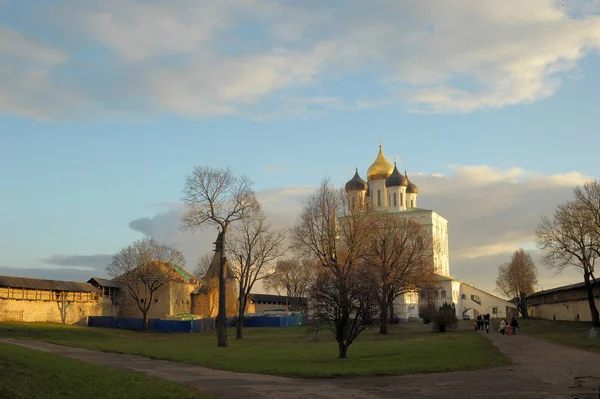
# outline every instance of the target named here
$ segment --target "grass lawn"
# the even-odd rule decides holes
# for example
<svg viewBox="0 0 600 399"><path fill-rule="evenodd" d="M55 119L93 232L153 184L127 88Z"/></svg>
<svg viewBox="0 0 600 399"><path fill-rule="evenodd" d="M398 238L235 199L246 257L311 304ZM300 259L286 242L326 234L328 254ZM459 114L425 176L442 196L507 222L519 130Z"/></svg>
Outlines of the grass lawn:
<svg viewBox="0 0 600 399"><path fill-rule="evenodd" d="M207 399L211 397L203 394L196 390L170 382L136 373L123 371L43 352L12 345L0 343L0 398L21 399L58 399L101 398L124 399L138 398L183 399Z"/></svg>
<svg viewBox="0 0 600 399"><path fill-rule="evenodd" d="M316 339L314 334L307 334L306 327L272 328L245 328L245 340L234 340L234 330L229 331L229 348L217 348L215 331L196 333L162 333L68 326L56 324L24 324L0 323L0 336L6 336L40 340L68 346L139 355L201 365L217 369L303 377L331 377L336 376L401 374L476 369L508 364L509 360L484 336L467 331L460 331L449 333L416 332L405 326L397 327L387 336L380 336L375 329L364 332L348 350L348 360L337 359L337 345L328 331L321 331Z"/></svg>
<svg viewBox="0 0 600 399"><path fill-rule="evenodd" d="M524 320L519 319L520 330L519 333L547 340L560 345L568 346L591 351L600 352L600 340L593 341L588 338L588 331L591 327L591 322L555 321L551 320L535 319Z"/></svg>

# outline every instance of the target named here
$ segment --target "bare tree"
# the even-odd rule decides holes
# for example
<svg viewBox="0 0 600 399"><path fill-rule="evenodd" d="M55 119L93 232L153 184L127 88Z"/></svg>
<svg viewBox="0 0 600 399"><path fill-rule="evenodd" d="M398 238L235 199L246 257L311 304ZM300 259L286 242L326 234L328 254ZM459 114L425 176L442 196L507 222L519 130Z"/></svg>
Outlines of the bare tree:
<svg viewBox="0 0 600 399"><path fill-rule="evenodd" d="M575 200L558 206L552 219L543 217L536 230L537 243L539 248L543 251L543 261L548 267L553 268L560 274L566 267L574 267L580 269L583 273L593 325L600 326L600 318L594 299L594 284L593 286L595 263L598 258L599 238L591 228L590 220L591 216L589 210L579 201Z"/></svg>
<svg viewBox="0 0 600 399"><path fill-rule="evenodd" d="M187 206L182 218L183 229L196 230L210 224L215 225L220 228L222 233L220 266L219 271L219 304L216 325L218 346L228 346L227 329L226 285L227 275L226 260L228 229L232 223L245 218L257 210L258 204L251 186L251 181L245 176L235 177L229 168L196 167L191 174L187 176L182 200Z"/></svg>
<svg viewBox="0 0 600 399"><path fill-rule="evenodd" d="M368 229L367 229L365 250L362 256L365 263L365 278L369 280L377 297L379 305L380 334L387 334L391 310L396 299L405 293L417 291L423 287L424 277L433 271L432 259L433 253L433 244L430 235L427 235L421 224L415 221L400 218L396 215L371 215Z"/></svg>
<svg viewBox="0 0 600 399"><path fill-rule="evenodd" d="M368 209L355 206L351 207L344 192L333 188L326 178L315 193L310 196L296 224L291 231L291 237L294 249L303 255L316 260L320 266L318 277L312 287L309 297L309 305L314 320L327 326L332 332L338 344L339 358L346 358L348 348L361 333L372 324L375 301L371 291L361 274L360 265L361 252L364 248L365 232L367 225Z"/></svg>
<svg viewBox="0 0 600 399"><path fill-rule="evenodd" d="M295 311L299 311L300 309L302 298L306 298L309 288L314 282L317 269L316 265L308 259L288 258L277 262L273 271L262 285L269 290L273 290L279 295L286 295L289 309Z"/></svg>
<svg viewBox="0 0 600 399"><path fill-rule="evenodd" d="M581 210L586 216L586 220L589 224L588 228L591 236L592 235L598 244L600 241L600 180L593 180L585 183L583 186L579 186L574 189L575 200ZM597 256L600 256L600 246L596 245L591 248ZM591 276L595 283L596 280L592 270Z"/></svg>
<svg viewBox="0 0 600 399"><path fill-rule="evenodd" d="M152 304L154 295L162 286L175 279L178 275L176 268L185 266L185 258L179 250L158 243L152 239L148 238L137 241L122 249L114 255L112 261L107 267L107 272L117 283L126 288L129 294L136 304L143 316L144 324L144 329L148 329L148 314Z"/></svg>
<svg viewBox="0 0 600 399"><path fill-rule="evenodd" d="M212 257L213 257L210 253L206 253L198 258L195 269L193 273L195 277L201 280L205 278L209 270L212 261Z"/></svg>
<svg viewBox="0 0 600 399"><path fill-rule="evenodd" d="M285 253L283 246L284 234L283 232L273 230L266 221L266 217L262 209L258 209L255 214L243 220L240 224L232 229L231 245L229 251L232 256L232 271L235 278L238 282L239 291L238 304L238 317L236 321L236 339L243 339L243 322L249 295L255 283L267 277L265 266L274 261Z"/></svg>
<svg viewBox="0 0 600 399"><path fill-rule="evenodd" d="M537 268L531 256L521 248L513 253L511 261L503 264L499 266L498 276L496 280L496 286L497 290L515 304L522 317L528 319L527 296L533 293L535 285L537 285Z"/></svg>

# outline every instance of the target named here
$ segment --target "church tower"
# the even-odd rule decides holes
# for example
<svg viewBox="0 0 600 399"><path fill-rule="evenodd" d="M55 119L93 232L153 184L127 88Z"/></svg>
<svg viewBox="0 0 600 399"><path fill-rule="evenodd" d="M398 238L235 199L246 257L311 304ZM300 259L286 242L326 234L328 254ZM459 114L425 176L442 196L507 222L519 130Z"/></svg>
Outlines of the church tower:
<svg viewBox="0 0 600 399"><path fill-rule="evenodd" d="M368 168L367 177L369 188L369 196L374 209L379 210L388 209L388 196L385 181L392 174L394 167L386 158L382 150L382 146L380 143L379 148L379 153L374 163Z"/></svg>
<svg viewBox="0 0 600 399"><path fill-rule="evenodd" d="M406 208L406 191L408 184L408 180L405 176L401 174L397 168L396 164L394 164L394 168L392 174L386 179L385 184L388 194L388 203L390 212L395 212L407 209Z"/></svg>
<svg viewBox="0 0 600 399"><path fill-rule="evenodd" d="M368 188L368 184L360 177L357 167L354 177L346 183L345 188L349 201L353 208L362 208L365 204L365 199Z"/></svg>

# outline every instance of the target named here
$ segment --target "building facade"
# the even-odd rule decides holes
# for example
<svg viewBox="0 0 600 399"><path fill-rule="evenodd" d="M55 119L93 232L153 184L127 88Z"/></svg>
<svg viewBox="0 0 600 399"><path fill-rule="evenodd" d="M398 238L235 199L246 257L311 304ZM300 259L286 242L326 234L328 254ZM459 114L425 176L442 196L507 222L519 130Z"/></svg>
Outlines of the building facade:
<svg viewBox="0 0 600 399"><path fill-rule="evenodd" d="M129 292L128 285L138 292L138 299L143 306L146 301L152 301L147 317L162 319L191 314L199 318L209 318L216 317L218 310L218 276L220 257L219 245L220 234L215 244L217 248L207 275L202 279L197 278L183 268L157 261L152 261L152 267L163 268L171 268L168 280L154 292L151 297L140 295L145 291L143 282L129 281L125 274L113 280L92 277L87 283L15 277L0 276L0 321L35 322L51 322L67 324L87 324L87 316L113 316L139 318L144 317L139 306ZM236 316L238 295L233 275L226 261L227 275L227 317Z"/></svg>
<svg viewBox="0 0 600 399"><path fill-rule="evenodd" d="M507 317L515 306L511 303L451 277L450 270L448 221L435 211L418 207L419 189L409 178L405 170L403 175L398 169L396 164L391 164L386 158L380 144L378 156L367 171L367 181L362 179L357 169L352 179L346 183L345 188L349 202L353 204L369 205L376 213L418 222L431 235L432 249L431 261L436 277L435 287L430 289L429 296L416 292L408 293L399 297L394 304L394 311L397 318L406 319L418 317L421 309L427 306L440 307L443 303L454 304L458 317L475 317L479 314L490 313L491 317Z"/></svg>
<svg viewBox="0 0 600 399"><path fill-rule="evenodd" d="M591 321L591 314L587 291L585 283L580 283L563 286L547 290L543 290L532 294L527 297L528 311L530 317L552 320L581 321ZM600 282L593 286L594 300L597 308L600 309Z"/></svg>
<svg viewBox="0 0 600 399"><path fill-rule="evenodd" d="M113 315L114 307L110 298L104 296L101 290L91 284L78 282L49 280L4 276L0 276L0 321L31 322L50 322L68 324L86 324L87 316L98 315Z"/></svg>

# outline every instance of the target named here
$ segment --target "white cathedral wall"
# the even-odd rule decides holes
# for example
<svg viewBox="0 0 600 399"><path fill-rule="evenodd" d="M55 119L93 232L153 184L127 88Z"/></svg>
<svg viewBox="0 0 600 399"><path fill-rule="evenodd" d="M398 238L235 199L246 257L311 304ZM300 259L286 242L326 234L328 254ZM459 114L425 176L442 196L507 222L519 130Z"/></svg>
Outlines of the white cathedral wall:
<svg viewBox="0 0 600 399"><path fill-rule="evenodd" d="M380 179L378 180L373 180L369 181L371 202L375 209L385 209L388 207L387 198L387 191L385 185L385 179Z"/></svg>

